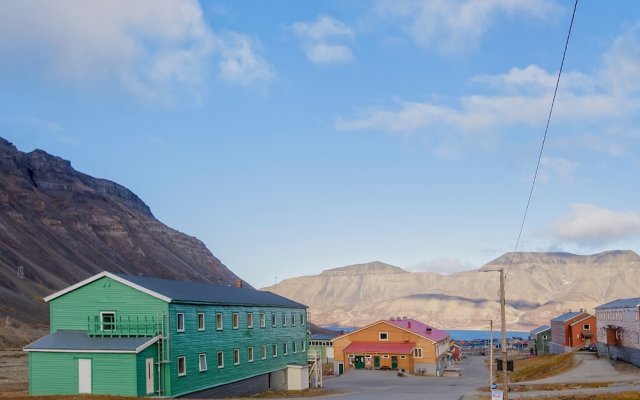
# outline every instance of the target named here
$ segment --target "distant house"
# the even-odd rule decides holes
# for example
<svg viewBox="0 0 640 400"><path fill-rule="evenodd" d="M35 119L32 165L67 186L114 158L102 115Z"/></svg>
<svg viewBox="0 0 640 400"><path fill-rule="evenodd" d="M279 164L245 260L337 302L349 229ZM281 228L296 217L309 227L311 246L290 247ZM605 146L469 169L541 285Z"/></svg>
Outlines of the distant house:
<svg viewBox="0 0 640 400"><path fill-rule="evenodd" d="M551 340L551 327L547 325L543 325L530 331L529 340L529 345L530 353L536 355L544 355L549 353L549 343Z"/></svg>
<svg viewBox="0 0 640 400"><path fill-rule="evenodd" d="M565 313L551 320L551 341L549 344L549 354L560 354L576 350L582 347L588 346L596 341L596 317L583 311Z"/></svg>
<svg viewBox="0 0 640 400"><path fill-rule="evenodd" d="M333 340L334 354L334 370L340 373L353 369L403 369L408 372L432 375L440 375L446 364L451 339L448 332L436 329L414 319L398 318L394 318L387 320L382 320L336 338Z"/></svg>
<svg viewBox="0 0 640 400"><path fill-rule="evenodd" d="M29 353L29 393L34 395L73 394L86 393L115 395L176 397L188 394L209 397L228 397L267 390L308 387L307 346L308 340L307 331L308 327L306 306L269 292L238 287L185 282L102 272L45 298L50 306L50 334L24 348Z"/></svg>
<svg viewBox="0 0 640 400"><path fill-rule="evenodd" d="M598 350L599 354L607 354L612 358L623 360L631 363L636 366L640 367L640 323L639 319L640 307L640 297L635 298L619 299L596 307Z"/></svg>
<svg viewBox="0 0 640 400"><path fill-rule="evenodd" d="M321 357L324 363L332 363L334 358L333 339L339 335L338 331L337 333L330 334L324 333L314 334L310 336L309 345L309 352L314 353Z"/></svg>

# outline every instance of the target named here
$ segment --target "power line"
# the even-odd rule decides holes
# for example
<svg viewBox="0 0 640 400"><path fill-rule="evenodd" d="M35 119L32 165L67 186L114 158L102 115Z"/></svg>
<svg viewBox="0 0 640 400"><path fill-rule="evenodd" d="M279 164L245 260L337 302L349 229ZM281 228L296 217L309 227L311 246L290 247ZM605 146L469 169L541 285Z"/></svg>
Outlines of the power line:
<svg viewBox="0 0 640 400"><path fill-rule="evenodd" d="M540 166L541 160L545 145L556 98L562 72L574 21L575 16L578 3L578 0L575 0L573 11L567 36L560 67L557 78L552 100L548 116L543 138L538 157L535 171L524 213L516 243L509 262L505 272L505 279L507 275L512 264L520 242L531 201Z"/></svg>

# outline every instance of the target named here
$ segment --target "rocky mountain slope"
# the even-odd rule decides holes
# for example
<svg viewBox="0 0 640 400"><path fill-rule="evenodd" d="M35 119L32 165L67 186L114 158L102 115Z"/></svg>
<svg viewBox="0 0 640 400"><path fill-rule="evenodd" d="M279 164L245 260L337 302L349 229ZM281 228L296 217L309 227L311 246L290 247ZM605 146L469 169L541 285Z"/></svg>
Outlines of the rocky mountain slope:
<svg viewBox="0 0 640 400"><path fill-rule="evenodd" d="M486 329L489 320L499 321L499 304L498 300L499 278L498 273L485 271L507 266L511 256L509 252L478 269L447 275L428 272L410 272L384 263L376 262L328 270L318 275L294 278L282 281L275 287L265 288L310 306L311 321L321 325L359 326L375 320L396 316L410 316L441 328ZM550 319L565 311L583 308L592 312L595 306L614 299L640 296L640 256L632 251L611 251L587 256L564 253L517 253L507 275L506 285L507 301L506 314L509 329L528 329L547 323Z"/></svg>
<svg viewBox="0 0 640 400"><path fill-rule="evenodd" d="M229 270L197 239L168 227L156 219L147 205L135 194L117 183L92 177L74 170L69 162L40 150L24 153L0 137L0 299L0 344L17 340L9 337L18 325L23 328L46 325L48 321L48 307L40 301L42 297L104 270L115 272L227 284L233 283L237 276Z"/></svg>

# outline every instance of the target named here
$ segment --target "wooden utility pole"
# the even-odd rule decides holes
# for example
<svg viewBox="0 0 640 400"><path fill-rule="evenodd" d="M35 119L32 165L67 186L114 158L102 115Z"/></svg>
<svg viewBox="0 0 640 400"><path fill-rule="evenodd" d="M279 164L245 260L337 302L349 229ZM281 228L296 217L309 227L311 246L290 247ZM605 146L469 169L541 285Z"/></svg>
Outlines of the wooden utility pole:
<svg viewBox="0 0 640 400"><path fill-rule="evenodd" d="M489 373L490 371L489 378L489 390L491 391L493 388L493 320L490 320L490 334L489 355Z"/></svg>
<svg viewBox="0 0 640 400"><path fill-rule="evenodd" d="M501 323L501 335L502 333L501 342L502 360L503 380L503 399L508 400L508 394L507 355L506 326L506 313L505 308L506 304L505 293L505 279L504 268L494 269L481 270L481 272L500 272L500 289L499 293L500 297Z"/></svg>
<svg viewBox="0 0 640 400"><path fill-rule="evenodd" d="M502 268L498 271L500 271L500 296L501 318L501 331L502 335L501 342L502 357L503 377L503 399L508 400L509 396L508 391L508 375L507 371L508 357L507 349L506 332L506 313L505 308L506 304L505 293L505 280L504 269Z"/></svg>

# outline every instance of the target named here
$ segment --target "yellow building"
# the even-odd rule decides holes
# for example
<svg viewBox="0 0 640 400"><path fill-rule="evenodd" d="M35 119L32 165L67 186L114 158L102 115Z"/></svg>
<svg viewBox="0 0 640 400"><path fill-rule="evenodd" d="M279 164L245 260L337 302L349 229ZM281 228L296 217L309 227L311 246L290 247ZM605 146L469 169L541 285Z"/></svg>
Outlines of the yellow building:
<svg viewBox="0 0 640 400"><path fill-rule="evenodd" d="M402 318L392 318L388 320L382 320L338 337L333 340L334 350L334 371L342 373L352 369L395 369L430 375L440 375L445 365L451 338L447 332L433 328L413 319Z"/></svg>

